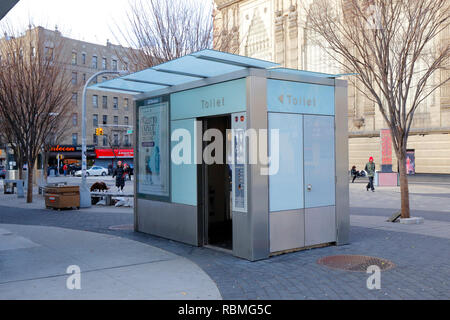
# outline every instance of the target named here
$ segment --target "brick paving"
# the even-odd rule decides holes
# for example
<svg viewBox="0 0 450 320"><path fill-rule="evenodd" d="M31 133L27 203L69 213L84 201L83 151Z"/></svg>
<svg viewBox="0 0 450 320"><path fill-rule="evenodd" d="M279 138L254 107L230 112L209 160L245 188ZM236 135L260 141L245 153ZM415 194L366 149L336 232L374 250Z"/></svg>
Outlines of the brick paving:
<svg viewBox="0 0 450 320"><path fill-rule="evenodd" d="M131 209L119 211L104 208L95 210L63 211L59 212L40 209L25 209L0 206L0 224L19 224L44 225L106 233L142 242L168 251L189 259L197 264L214 280L224 299L450 299L450 239L429 234L422 234L377 228L369 223L364 227L364 221L350 228L350 245L309 250L273 257L264 261L250 262L207 248L199 248L160 238L127 230L109 230L110 226L117 225L132 224L133 218ZM366 286L368 274L330 269L315 263L320 257L339 254L359 254L384 258L392 261L397 267L381 273L381 290L368 290ZM397 194L391 190L378 188L376 193L362 191L360 183L350 186L351 196L351 213L360 216L390 216L395 210ZM413 215L419 215L434 221L450 221L450 201L446 195L446 189L423 193L425 186L418 186L417 195L412 195L412 203L419 203L429 209L413 211Z"/></svg>

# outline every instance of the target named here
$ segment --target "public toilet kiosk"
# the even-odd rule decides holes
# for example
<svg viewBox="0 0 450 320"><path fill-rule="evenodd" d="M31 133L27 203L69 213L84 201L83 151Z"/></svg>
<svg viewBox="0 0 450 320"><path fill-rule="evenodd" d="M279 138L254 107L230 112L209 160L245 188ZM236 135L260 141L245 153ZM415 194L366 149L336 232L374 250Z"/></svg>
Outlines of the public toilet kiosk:
<svg viewBox="0 0 450 320"><path fill-rule="evenodd" d="M349 225L347 99L347 83L333 75L282 68L271 62L209 50L204 50L145 70L92 86L89 88L135 93L135 203L134 208L135 230L197 246L211 246L252 261L267 258L278 253L328 245L342 245L348 243Z"/></svg>

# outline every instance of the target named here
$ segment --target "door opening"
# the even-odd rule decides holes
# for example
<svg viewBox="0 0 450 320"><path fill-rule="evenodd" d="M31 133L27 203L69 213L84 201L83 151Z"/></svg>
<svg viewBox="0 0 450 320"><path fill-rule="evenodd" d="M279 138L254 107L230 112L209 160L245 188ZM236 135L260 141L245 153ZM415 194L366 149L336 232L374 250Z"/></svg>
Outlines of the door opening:
<svg viewBox="0 0 450 320"><path fill-rule="evenodd" d="M229 156L226 152L231 152L231 148L227 147L231 142L230 138L227 134L227 129L231 129L231 117L227 116L207 118L203 119L203 131L210 129L216 129L220 131L222 138L222 155L220 163L207 164L203 158L203 174L202 185L204 201L200 201L204 204L203 212L204 216L204 244L232 250L232 221L231 208L232 172L227 160ZM208 142L204 142L203 151L207 145L215 142L215 137ZM216 155L217 150L211 151L211 156L216 157L220 157L220 153Z"/></svg>

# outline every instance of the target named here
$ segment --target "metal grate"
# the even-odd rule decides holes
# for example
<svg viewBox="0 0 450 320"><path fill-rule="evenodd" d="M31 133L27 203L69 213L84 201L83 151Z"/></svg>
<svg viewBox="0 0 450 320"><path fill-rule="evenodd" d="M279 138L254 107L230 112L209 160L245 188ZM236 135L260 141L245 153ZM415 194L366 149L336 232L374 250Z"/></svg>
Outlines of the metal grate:
<svg viewBox="0 0 450 320"><path fill-rule="evenodd" d="M318 264L323 265L330 268L344 270L349 271L362 272L366 272L369 266L375 265L379 267L383 271L388 270L396 266L395 264L388 260L380 258L367 256L357 255L338 255L334 256L329 256L321 258L317 261Z"/></svg>

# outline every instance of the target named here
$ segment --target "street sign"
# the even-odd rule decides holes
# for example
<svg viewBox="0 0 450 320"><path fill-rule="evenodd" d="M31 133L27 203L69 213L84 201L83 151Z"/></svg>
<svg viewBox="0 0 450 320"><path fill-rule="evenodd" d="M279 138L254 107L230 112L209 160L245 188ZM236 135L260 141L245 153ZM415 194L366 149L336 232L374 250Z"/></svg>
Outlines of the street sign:
<svg viewBox="0 0 450 320"><path fill-rule="evenodd" d="M127 134L132 134L133 133L133 129L128 129L127 132Z"/></svg>

